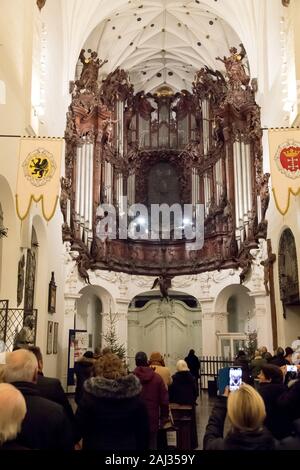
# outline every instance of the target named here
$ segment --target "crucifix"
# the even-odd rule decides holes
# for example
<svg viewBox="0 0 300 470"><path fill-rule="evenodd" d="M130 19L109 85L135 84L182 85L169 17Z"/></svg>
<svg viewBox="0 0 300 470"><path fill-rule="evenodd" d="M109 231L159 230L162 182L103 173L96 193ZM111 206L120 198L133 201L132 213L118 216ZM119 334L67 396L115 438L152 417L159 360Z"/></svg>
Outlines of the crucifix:
<svg viewBox="0 0 300 470"><path fill-rule="evenodd" d="M268 258L260 263L264 266L264 283L267 296L270 296L271 316L272 329L273 347L275 349L278 347L277 328L276 305L275 300L274 272L274 263L276 260L276 255L272 252L272 248L271 241L269 238L267 241L267 248Z"/></svg>

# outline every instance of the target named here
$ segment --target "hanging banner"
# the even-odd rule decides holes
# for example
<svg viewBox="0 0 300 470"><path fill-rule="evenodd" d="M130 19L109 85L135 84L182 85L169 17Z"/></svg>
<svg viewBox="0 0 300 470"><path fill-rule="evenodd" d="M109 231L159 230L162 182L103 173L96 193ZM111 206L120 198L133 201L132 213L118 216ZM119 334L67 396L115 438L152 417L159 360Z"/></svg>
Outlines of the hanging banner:
<svg viewBox="0 0 300 470"><path fill-rule="evenodd" d="M295 196L300 194L300 129L269 129L269 140L270 162L272 185L272 189L277 209L283 216L287 213L289 208L291 193Z"/></svg>
<svg viewBox="0 0 300 470"><path fill-rule="evenodd" d="M60 169L63 143L63 139L59 138L39 138L25 137L20 139L19 163L16 196L16 208L18 216L23 221L29 213L32 202L37 202L41 201L43 217L48 221L52 218L55 212L57 204L60 185Z"/></svg>

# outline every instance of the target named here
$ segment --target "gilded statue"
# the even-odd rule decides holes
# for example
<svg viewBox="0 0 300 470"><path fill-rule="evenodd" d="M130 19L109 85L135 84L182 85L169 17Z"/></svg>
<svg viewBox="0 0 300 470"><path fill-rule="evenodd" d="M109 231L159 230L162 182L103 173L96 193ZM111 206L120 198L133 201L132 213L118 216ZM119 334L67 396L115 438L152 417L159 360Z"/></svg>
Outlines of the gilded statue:
<svg viewBox="0 0 300 470"><path fill-rule="evenodd" d="M248 87L250 79L245 70L245 67L243 63L243 60L246 55L246 52L242 44L240 44L241 49L239 53L235 47L230 47L230 56L222 58L218 57L215 59L224 63L229 81L229 84L235 89L239 88L243 85Z"/></svg>
<svg viewBox="0 0 300 470"><path fill-rule="evenodd" d="M90 49L86 52L90 53L90 57L86 58L84 49L82 49L80 53L79 58L83 66L81 73L80 79L76 81L76 84L79 89L84 89L90 92L97 92L97 87L98 73L100 68L108 61L106 60L103 61L98 58L98 54Z"/></svg>

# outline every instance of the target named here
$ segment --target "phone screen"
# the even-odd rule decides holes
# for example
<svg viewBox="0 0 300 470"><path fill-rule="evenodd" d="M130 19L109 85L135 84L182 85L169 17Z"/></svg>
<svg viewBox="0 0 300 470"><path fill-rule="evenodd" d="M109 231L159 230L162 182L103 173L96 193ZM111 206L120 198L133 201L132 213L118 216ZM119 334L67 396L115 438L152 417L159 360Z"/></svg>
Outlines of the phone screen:
<svg viewBox="0 0 300 470"><path fill-rule="evenodd" d="M287 372L297 372L297 366L293 365L287 365Z"/></svg>
<svg viewBox="0 0 300 470"><path fill-rule="evenodd" d="M230 368L229 371L229 389L230 391L234 391L238 390L242 383L242 369L237 367L235 368Z"/></svg>

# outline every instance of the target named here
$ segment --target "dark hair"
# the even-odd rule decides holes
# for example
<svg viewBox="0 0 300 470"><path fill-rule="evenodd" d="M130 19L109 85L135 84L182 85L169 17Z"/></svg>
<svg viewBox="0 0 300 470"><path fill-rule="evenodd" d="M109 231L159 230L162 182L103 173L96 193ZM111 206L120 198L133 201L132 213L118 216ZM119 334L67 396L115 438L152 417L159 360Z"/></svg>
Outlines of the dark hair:
<svg viewBox="0 0 300 470"><path fill-rule="evenodd" d="M266 379L271 380L272 383L278 384L282 384L283 382L283 374L281 370L278 366L270 364L266 364L261 367L261 369L266 378Z"/></svg>
<svg viewBox="0 0 300 470"><path fill-rule="evenodd" d="M278 347L276 351L276 356L284 356L284 349L282 347Z"/></svg>
<svg viewBox="0 0 300 470"><path fill-rule="evenodd" d="M35 356L38 362L43 362L43 358L40 348L37 346L28 346L28 348L27 349L32 352Z"/></svg>
<svg viewBox="0 0 300 470"><path fill-rule="evenodd" d="M187 355L191 356L189 355L194 355L195 353L194 349L190 349L189 354Z"/></svg>
<svg viewBox="0 0 300 470"><path fill-rule="evenodd" d="M264 359L268 362L272 359L273 356L272 355L270 352L266 352L264 355Z"/></svg>
<svg viewBox="0 0 300 470"><path fill-rule="evenodd" d="M294 352L292 348L290 347L286 347L285 350L285 356L292 355Z"/></svg>
<svg viewBox="0 0 300 470"><path fill-rule="evenodd" d="M88 358L93 358L94 356L93 352L91 351L86 351L83 355L83 357Z"/></svg>
<svg viewBox="0 0 300 470"><path fill-rule="evenodd" d="M148 360L147 356L145 352L139 351L141 352L137 352L135 356L135 360L136 366L148 366Z"/></svg>
<svg viewBox="0 0 300 470"><path fill-rule="evenodd" d="M239 350L236 356L236 358L242 357L247 355L246 354L244 350Z"/></svg>

